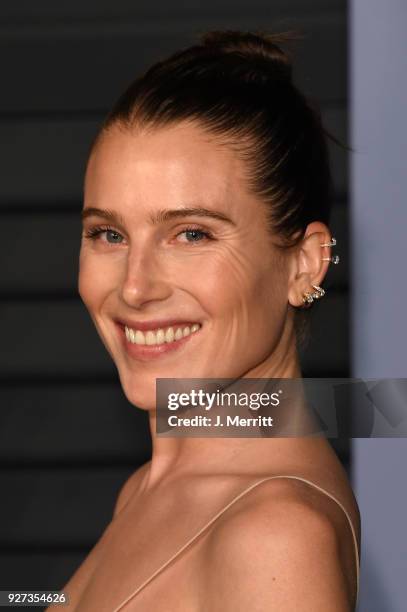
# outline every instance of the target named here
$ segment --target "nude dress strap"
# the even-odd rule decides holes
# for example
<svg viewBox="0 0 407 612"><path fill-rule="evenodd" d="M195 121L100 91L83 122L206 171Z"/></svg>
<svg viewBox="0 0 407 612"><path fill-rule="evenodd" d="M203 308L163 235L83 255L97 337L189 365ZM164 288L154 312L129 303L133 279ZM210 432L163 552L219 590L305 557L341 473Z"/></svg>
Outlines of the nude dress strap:
<svg viewBox="0 0 407 612"><path fill-rule="evenodd" d="M177 557L207 529L211 525L230 507L251 490L265 481L280 478L286 478L299 480L304 482L324 493L338 504L345 514L348 520L351 530L355 547L357 584L356 607L358 602L359 590L359 567L360 563L358 545L355 530L349 514L341 502L337 498L320 486L309 480L298 476L290 475L274 475L276 476L267 477L256 482L244 490L234 498L215 515L170 558L162 565L147 579L138 587L118 606L111 612L118 612Z"/></svg>

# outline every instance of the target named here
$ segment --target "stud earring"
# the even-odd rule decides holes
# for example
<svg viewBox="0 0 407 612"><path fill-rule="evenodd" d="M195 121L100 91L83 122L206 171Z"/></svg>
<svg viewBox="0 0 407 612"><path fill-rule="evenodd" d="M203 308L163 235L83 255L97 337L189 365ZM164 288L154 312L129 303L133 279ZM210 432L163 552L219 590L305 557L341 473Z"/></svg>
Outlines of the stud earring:
<svg viewBox="0 0 407 612"><path fill-rule="evenodd" d="M340 260L339 255L333 255L333 256L325 258L321 258L323 262L324 261L329 261L333 263L334 264L338 264Z"/></svg>

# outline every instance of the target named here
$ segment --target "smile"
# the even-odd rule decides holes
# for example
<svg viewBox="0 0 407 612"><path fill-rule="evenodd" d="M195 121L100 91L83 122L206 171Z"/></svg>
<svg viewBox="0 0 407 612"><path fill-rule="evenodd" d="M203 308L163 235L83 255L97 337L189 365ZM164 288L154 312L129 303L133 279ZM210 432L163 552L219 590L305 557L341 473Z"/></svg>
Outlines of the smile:
<svg viewBox="0 0 407 612"><path fill-rule="evenodd" d="M201 326L199 323L195 323L190 326L173 326L165 328L159 328L155 330L149 330L145 332L125 326L125 334L127 341L133 344L153 346L174 343L188 336L197 332Z"/></svg>

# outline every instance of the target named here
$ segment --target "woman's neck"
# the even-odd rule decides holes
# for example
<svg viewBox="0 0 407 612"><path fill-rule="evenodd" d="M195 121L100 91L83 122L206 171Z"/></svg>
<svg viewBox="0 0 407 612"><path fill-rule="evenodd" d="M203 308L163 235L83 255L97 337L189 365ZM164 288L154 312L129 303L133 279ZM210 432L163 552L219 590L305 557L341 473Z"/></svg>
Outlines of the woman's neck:
<svg viewBox="0 0 407 612"><path fill-rule="evenodd" d="M209 435L202 437L183 435L168 437L157 434L157 415L155 410L149 413L152 442L152 457L145 475L143 488L154 488L161 483L179 479L184 476L227 474L254 474L269 470L283 461L289 456L293 456L307 448L321 447L322 440L296 437L291 438L283 437L217 437ZM241 378L302 378L298 359L294 359L277 373L275 367L268 367L266 363L254 369ZM292 418L300 422L306 411L303 397L296 396L295 407Z"/></svg>

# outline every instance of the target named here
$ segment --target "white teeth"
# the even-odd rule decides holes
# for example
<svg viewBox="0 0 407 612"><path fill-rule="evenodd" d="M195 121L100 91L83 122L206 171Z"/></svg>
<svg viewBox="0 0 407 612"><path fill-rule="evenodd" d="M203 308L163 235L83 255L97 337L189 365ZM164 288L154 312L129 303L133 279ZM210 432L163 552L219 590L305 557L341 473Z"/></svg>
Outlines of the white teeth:
<svg viewBox="0 0 407 612"><path fill-rule="evenodd" d="M183 337L183 333L182 328L178 328L175 333L175 339L178 340L182 338Z"/></svg>
<svg viewBox="0 0 407 612"><path fill-rule="evenodd" d="M132 342L138 344L143 345L146 343L144 333L138 330L135 332L134 339L133 338Z"/></svg>
<svg viewBox="0 0 407 612"><path fill-rule="evenodd" d="M155 332L149 330L145 335L146 343L148 345L153 345L157 344L157 341Z"/></svg>
<svg viewBox="0 0 407 612"><path fill-rule="evenodd" d="M195 322L191 327L187 326L183 328L181 327L176 328L175 333L173 327L170 327L165 330L161 328L156 330L149 330L145 333L140 330L134 330L125 326L125 334L128 341L135 344L142 345L158 345L166 343L174 342L199 330L201 325Z"/></svg>
<svg viewBox="0 0 407 612"><path fill-rule="evenodd" d="M174 331L172 327L168 328L165 334L165 341L168 343L174 341Z"/></svg>
<svg viewBox="0 0 407 612"><path fill-rule="evenodd" d="M165 342L165 334L163 329L159 329L156 334L156 336L157 344L161 344Z"/></svg>

